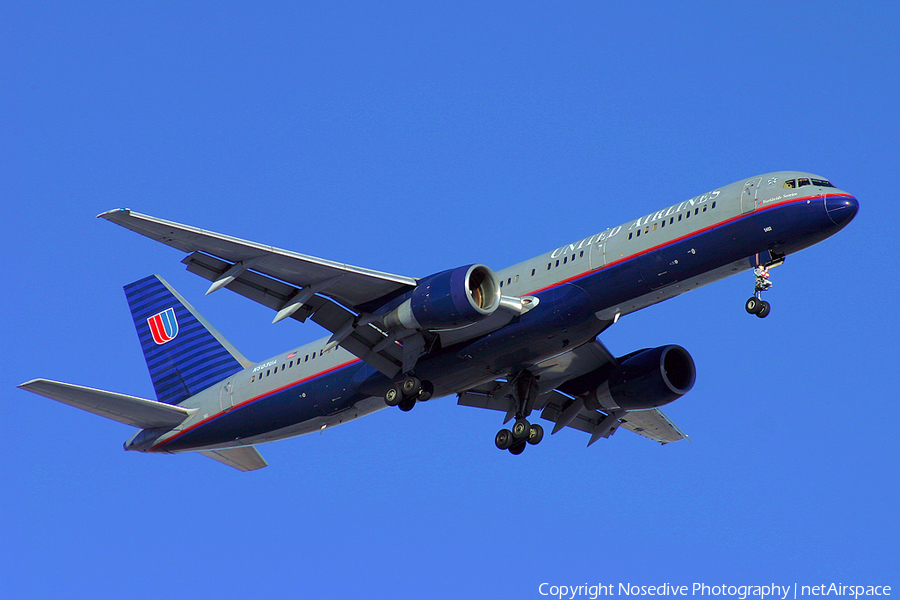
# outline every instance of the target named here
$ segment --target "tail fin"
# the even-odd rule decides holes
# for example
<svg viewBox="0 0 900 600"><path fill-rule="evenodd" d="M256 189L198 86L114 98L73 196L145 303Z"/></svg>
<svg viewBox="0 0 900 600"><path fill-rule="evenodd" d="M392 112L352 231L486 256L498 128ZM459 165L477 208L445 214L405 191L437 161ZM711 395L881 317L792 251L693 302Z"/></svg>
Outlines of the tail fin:
<svg viewBox="0 0 900 600"><path fill-rule="evenodd" d="M123 287L125 292L158 400L167 404L178 404L199 392L252 364L226 340L183 298L160 277L153 275Z"/></svg>

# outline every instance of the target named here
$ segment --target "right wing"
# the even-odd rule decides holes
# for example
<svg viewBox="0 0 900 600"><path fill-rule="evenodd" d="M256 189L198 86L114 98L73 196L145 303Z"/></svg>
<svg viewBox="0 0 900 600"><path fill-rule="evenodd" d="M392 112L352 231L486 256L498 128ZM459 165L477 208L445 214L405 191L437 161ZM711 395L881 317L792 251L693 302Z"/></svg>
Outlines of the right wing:
<svg viewBox="0 0 900 600"><path fill-rule="evenodd" d="M569 427L592 434L591 444L601 437L610 437L617 427L622 427L649 439L665 444L685 439L690 440L661 410L655 409L627 412L619 418L619 422L610 428L605 427L604 419L606 415L597 411L581 408L567 424ZM559 394L557 402L551 401L547 403L541 415L545 419L556 422L564 413L563 395Z"/></svg>
<svg viewBox="0 0 900 600"><path fill-rule="evenodd" d="M647 438L665 444L685 439L691 441L689 437L662 412L658 409L650 409L652 410L628 412L622 420L621 426Z"/></svg>
<svg viewBox="0 0 900 600"><path fill-rule="evenodd" d="M631 411L610 416L603 412L585 407L583 400L560 391L558 387L564 387L565 382L608 364L618 364L617 360L600 341L596 340L539 363L532 369L532 373L540 377L540 391L531 408L541 411L541 418L555 423L552 433L556 433L566 426L592 434L588 446L600 439L610 437L618 427L623 427L647 438L665 444L689 438L659 409ZM458 393L458 405L497 410L507 413L506 422L512 418L514 406L510 397L511 387L509 381L495 381Z"/></svg>
<svg viewBox="0 0 900 600"><path fill-rule="evenodd" d="M126 395L70 384L43 379L36 379L19 385L21 389L43 396L122 423L143 429L162 428L173 428L190 416L191 411L182 407Z"/></svg>

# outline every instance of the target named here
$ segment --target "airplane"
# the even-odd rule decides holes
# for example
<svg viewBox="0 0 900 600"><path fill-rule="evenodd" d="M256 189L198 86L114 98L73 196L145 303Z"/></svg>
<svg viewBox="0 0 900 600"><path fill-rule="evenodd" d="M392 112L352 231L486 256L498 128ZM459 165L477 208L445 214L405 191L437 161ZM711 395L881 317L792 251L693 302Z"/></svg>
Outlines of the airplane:
<svg viewBox="0 0 900 600"><path fill-rule="evenodd" d="M247 359L157 274L124 286L156 395L154 400L43 379L25 382L18 387L138 428L124 446L126 450L159 453L197 452L244 472L268 466L255 445L331 428L387 407L408 411L430 398L455 395L459 405L497 410L511 426L496 433L495 446L516 455L543 440L544 428L528 419L537 414L552 425L553 434L567 427L589 433L589 446L623 428L664 444L688 438L659 408L691 391L696 375L693 358L682 346L670 344L615 357L598 338L621 317L734 274L753 271L754 293L745 303L746 312L764 319L772 308L761 296L770 285L768 269L783 263L787 256L820 242L844 228L858 212L858 199L818 175L784 170L740 180L560 246L497 272L482 264L464 265L419 278L390 274L300 254L121 209L111 210L97 216L186 253L187 270L212 282L207 295L224 287L274 310L273 324L286 319L317 322L332 335L256 363Z"/></svg>

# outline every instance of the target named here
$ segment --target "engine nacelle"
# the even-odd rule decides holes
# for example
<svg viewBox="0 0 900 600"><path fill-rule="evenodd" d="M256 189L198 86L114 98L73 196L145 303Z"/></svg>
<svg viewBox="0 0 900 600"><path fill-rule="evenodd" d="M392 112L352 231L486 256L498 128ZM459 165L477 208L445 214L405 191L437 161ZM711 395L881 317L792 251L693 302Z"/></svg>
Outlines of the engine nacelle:
<svg viewBox="0 0 900 600"><path fill-rule="evenodd" d="M689 391L694 386L696 371L692 356L683 348L676 345L669 345L643 351L624 360L597 389L585 397L585 406L592 409L608 411L620 409L634 410L655 408L674 401Z"/></svg>
<svg viewBox="0 0 900 600"><path fill-rule="evenodd" d="M384 324L389 329L415 329L432 331L458 328L478 322L492 314L499 306L501 297L499 281L493 271L484 265L474 264L441 272L421 280L408 299L384 317Z"/></svg>

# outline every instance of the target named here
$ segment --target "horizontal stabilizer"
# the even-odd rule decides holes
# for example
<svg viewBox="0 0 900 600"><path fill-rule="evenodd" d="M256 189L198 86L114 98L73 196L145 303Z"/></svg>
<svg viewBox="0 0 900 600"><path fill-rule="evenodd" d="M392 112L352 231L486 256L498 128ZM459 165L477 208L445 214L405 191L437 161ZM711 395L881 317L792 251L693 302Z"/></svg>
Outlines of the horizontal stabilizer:
<svg viewBox="0 0 900 600"><path fill-rule="evenodd" d="M246 446L241 447L221 450L201 451L201 454L229 466L244 472L260 469L269 465L254 446Z"/></svg>
<svg viewBox="0 0 900 600"><path fill-rule="evenodd" d="M36 379L19 385L20 388L122 423L143 429L158 428L173 428L190 415L191 411L181 407L162 403L147 399L70 384L43 379Z"/></svg>

